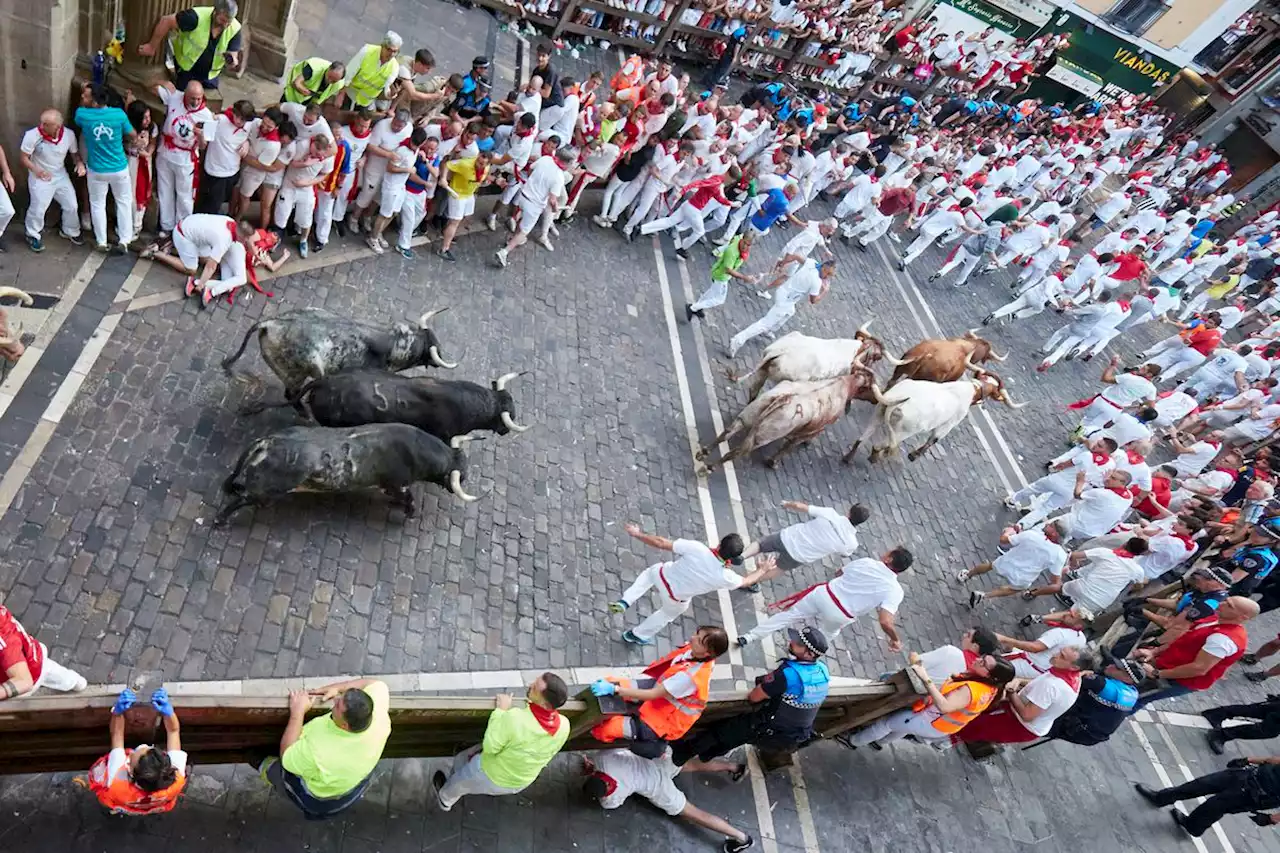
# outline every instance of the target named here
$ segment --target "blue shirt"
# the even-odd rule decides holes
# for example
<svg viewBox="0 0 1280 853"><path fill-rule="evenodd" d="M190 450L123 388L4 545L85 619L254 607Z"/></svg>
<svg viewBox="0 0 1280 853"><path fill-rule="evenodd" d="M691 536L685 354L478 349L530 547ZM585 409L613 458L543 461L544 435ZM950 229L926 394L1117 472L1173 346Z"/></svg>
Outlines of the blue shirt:
<svg viewBox="0 0 1280 853"><path fill-rule="evenodd" d="M765 231L788 213L790 202L780 187L769 190L760 210L751 217L750 222L758 231Z"/></svg>
<svg viewBox="0 0 1280 853"><path fill-rule="evenodd" d="M113 173L128 169L128 162L124 147L125 135L134 131L125 111L114 107L89 108L80 106L75 113L75 123L81 131L81 143L84 150L87 170L97 173Z"/></svg>

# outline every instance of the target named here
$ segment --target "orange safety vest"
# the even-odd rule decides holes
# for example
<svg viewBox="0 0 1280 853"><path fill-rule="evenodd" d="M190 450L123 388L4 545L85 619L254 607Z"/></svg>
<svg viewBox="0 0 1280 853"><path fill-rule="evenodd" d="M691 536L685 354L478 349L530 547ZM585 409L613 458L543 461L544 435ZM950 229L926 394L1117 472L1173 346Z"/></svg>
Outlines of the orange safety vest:
<svg viewBox="0 0 1280 853"><path fill-rule="evenodd" d="M648 700L641 704L638 714L641 720L664 740L672 741L680 738L691 728L706 708L714 661L674 660L679 656L688 652L691 647L687 644L656 661L643 671L646 676L662 680L680 672L688 672L697 688L693 696L667 698L663 697Z"/></svg>
<svg viewBox="0 0 1280 853"><path fill-rule="evenodd" d="M998 692L997 688L982 682L965 680L957 681L948 679L939 690L944 696L965 686L969 687L970 701L964 708L939 716L932 724L937 731L947 735L956 733L980 714L992 703ZM911 709L918 713L933 704L932 697L916 700Z"/></svg>
<svg viewBox="0 0 1280 853"><path fill-rule="evenodd" d="M90 769L88 779L89 787L103 805L114 813L139 816L171 811L177 804L179 796L185 787L186 777L184 772L170 787L154 792L145 792L127 778L106 779L108 756L103 755ZM133 750L126 749L126 757L130 756Z"/></svg>

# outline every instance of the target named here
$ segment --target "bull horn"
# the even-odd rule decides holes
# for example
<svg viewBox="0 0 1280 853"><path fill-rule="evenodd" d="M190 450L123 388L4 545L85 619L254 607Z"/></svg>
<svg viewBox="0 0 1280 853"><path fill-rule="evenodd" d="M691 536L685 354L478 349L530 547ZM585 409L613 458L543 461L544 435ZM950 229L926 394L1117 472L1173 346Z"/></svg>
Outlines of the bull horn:
<svg viewBox="0 0 1280 853"><path fill-rule="evenodd" d="M967 329L963 337L967 339L977 339L978 335L975 333L979 330L975 329Z"/></svg>
<svg viewBox="0 0 1280 853"><path fill-rule="evenodd" d="M512 372L503 375L497 379L495 386L496 390L500 391L504 390L507 383L523 374L519 372Z"/></svg>
<svg viewBox="0 0 1280 853"><path fill-rule="evenodd" d="M1020 409L1030 404L1030 402L1017 403L1013 403L1007 392L1002 390L999 399L1008 406L1013 409Z"/></svg>
<svg viewBox="0 0 1280 853"><path fill-rule="evenodd" d="M868 330L873 320L868 320L861 325L857 330L857 334L865 336L869 334Z"/></svg>
<svg viewBox="0 0 1280 853"><path fill-rule="evenodd" d="M435 316L448 310L450 306L446 306L446 307L429 311L423 314L418 321L419 328L425 328L430 320Z"/></svg>
<svg viewBox="0 0 1280 853"><path fill-rule="evenodd" d="M450 447L456 450L460 448L464 444L475 440L475 438L469 435L459 435L453 437L450 441Z"/></svg>
<svg viewBox="0 0 1280 853"><path fill-rule="evenodd" d="M29 307L35 302L30 295L23 291L14 287L4 286L0 288L0 299L15 297L24 305Z"/></svg>
<svg viewBox="0 0 1280 853"><path fill-rule="evenodd" d="M437 347L433 345L429 347L428 354L431 361L434 366L449 369L457 368L457 363L445 361L440 355Z"/></svg>
<svg viewBox="0 0 1280 853"><path fill-rule="evenodd" d="M983 372L983 368L975 364L972 360L972 352L965 355L965 368L968 369L973 370L980 373Z"/></svg>
<svg viewBox="0 0 1280 853"><path fill-rule="evenodd" d="M470 495L463 490L461 484L461 472L455 468L450 475L450 490L460 499L469 503L479 500L478 497Z"/></svg>
<svg viewBox="0 0 1280 853"><path fill-rule="evenodd" d="M883 392L878 387L874 380L870 384L871 393L877 404L883 404Z"/></svg>
<svg viewBox="0 0 1280 853"><path fill-rule="evenodd" d="M914 362L915 358L910 358L902 360L896 358L886 353L884 355L885 360L890 364L896 367L905 366Z"/></svg>
<svg viewBox="0 0 1280 853"><path fill-rule="evenodd" d="M1002 363L1006 361L1008 356L1007 354L1003 356L999 354L995 351L993 347L989 347L988 351L989 357L997 361Z"/></svg>
<svg viewBox="0 0 1280 853"><path fill-rule="evenodd" d="M518 433L522 433L530 429L530 426L522 425L516 423L508 412L504 411L500 415L503 425L508 429Z"/></svg>

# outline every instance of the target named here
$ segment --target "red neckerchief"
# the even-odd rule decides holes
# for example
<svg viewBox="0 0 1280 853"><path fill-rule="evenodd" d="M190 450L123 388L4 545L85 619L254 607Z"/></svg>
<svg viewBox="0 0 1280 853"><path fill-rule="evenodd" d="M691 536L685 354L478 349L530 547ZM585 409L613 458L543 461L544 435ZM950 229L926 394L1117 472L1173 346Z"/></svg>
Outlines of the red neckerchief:
<svg viewBox="0 0 1280 853"><path fill-rule="evenodd" d="M1122 548L1116 548L1118 549L1113 549L1113 553L1117 556L1121 558L1125 558L1132 559L1135 555L1126 549Z"/></svg>
<svg viewBox="0 0 1280 853"><path fill-rule="evenodd" d="M1217 471L1228 474L1231 478L1234 483L1239 478L1239 471L1232 469L1219 467L1214 469Z"/></svg>
<svg viewBox="0 0 1280 853"><path fill-rule="evenodd" d="M42 126L37 126L40 135L45 141L55 145L59 144L63 137L65 130L65 125L60 126L57 137L51 137L45 133Z"/></svg>
<svg viewBox="0 0 1280 853"><path fill-rule="evenodd" d="M406 138L400 143L399 147L413 148L415 147L412 142L410 138Z"/></svg>
<svg viewBox="0 0 1280 853"><path fill-rule="evenodd" d="M259 132L259 139L273 141L279 141L279 135L278 128L277 128L265 133Z"/></svg>
<svg viewBox="0 0 1280 853"><path fill-rule="evenodd" d="M195 107L188 107L184 98L181 104L188 114L198 111L206 107L206 101L203 95L200 101Z"/></svg>
<svg viewBox="0 0 1280 853"><path fill-rule="evenodd" d="M473 161L474 175L474 179L476 183L482 182L487 172L487 168L482 168L477 161Z"/></svg>
<svg viewBox="0 0 1280 853"><path fill-rule="evenodd" d="M1131 500L1133 496L1131 491L1126 487L1123 486L1119 487L1106 487L1106 489L1126 499Z"/></svg>
<svg viewBox="0 0 1280 853"><path fill-rule="evenodd" d="M530 701L528 708L534 718L547 733L554 735L559 731L560 723L560 714L554 709L544 708L536 703Z"/></svg>
<svg viewBox="0 0 1280 853"><path fill-rule="evenodd" d="M1197 547L1191 537L1183 534L1175 533L1170 532L1170 535L1182 541L1187 551L1192 551Z"/></svg>
<svg viewBox="0 0 1280 853"><path fill-rule="evenodd" d="M591 775L603 781L605 785L605 797L610 796L617 790L617 782L611 777L601 772L597 771Z"/></svg>
<svg viewBox="0 0 1280 853"><path fill-rule="evenodd" d="M1126 449L1126 454L1129 464L1138 464L1145 461L1145 457L1136 451L1131 449Z"/></svg>
<svg viewBox="0 0 1280 853"><path fill-rule="evenodd" d="M1098 466L1103 466L1108 462L1110 458L1107 454L1100 452L1091 452L1091 457L1094 464Z"/></svg>
<svg viewBox="0 0 1280 853"><path fill-rule="evenodd" d="M1077 694L1080 688L1081 676L1080 671L1074 671L1064 670L1057 667L1050 667L1049 672L1070 686Z"/></svg>
<svg viewBox="0 0 1280 853"><path fill-rule="evenodd" d="M1059 621L1046 619L1043 624L1051 628L1063 628L1071 630L1078 630L1078 628Z"/></svg>
<svg viewBox="0 0 1280 853"><path fill-rule="evenodd" d="M225 116L234 123L236 117L235 115L234 108L229 107L223 111L223 115Z"/></svg>
<svg viewBox="0 0 1280 853"><path fill-rule="evenodd" d="M1203 439L1204 443L1206 443L1215 448L1220 448L1221 444L1220 440Z"/></svg>
<svg viewBox="0 0 1280 853"><path fill-rule="evenodd" d="M536 131L536 124L535 127L530 129L526 132L519 129L515 133L516 136L522 138L526 138L533 135Z"/></svg>
<svg viewBox="0 0 1280 853"><path fill-rule="evenodd" d="M369 137L372 132L372 123L364 133L359 133L355 130L353 125L348 125L347 128L350 133L356 138L363 139Z"/></svg>

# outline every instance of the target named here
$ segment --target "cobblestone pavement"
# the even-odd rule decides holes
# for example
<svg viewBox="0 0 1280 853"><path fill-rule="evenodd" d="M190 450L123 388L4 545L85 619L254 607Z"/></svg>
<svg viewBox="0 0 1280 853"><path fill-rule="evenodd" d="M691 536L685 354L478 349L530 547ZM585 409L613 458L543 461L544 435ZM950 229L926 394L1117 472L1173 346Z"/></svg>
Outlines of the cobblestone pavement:
<svg viewBox="0 0 1280 853"><path fill-rule="evenodd" d="M861 532L867 554L905 543L918 555L899 620L909 648L925 649L953 640L974 620L951 579L955 570L990 557L999 528L1012 519L999 505L1013 466L1001 450L1007 443L1028 479L1058 450L1069 426L1062 404L1092 392L1102 365L1067 363L1037 377L1033 350L1059 323L1053 312L990 333L1009 361L998 366L1014 397L1033 404L1017 412L996 405L981 433L966 424L918 462L839 463L870 407L863 405L774 470L746 461L702 486L693 473L689 431L705 442L746 401L743 389L724 380L727 338L768 309L752 288L734 287L727 305L695 330L679 310L707 281L709 255L700 249L686 265L674 260L666 243L625 242L582 218L558 240L555 254L526 245L502 272L488 264L499 237L482 232L458 242L459 262L366 257L278 278L273 300L242 298L207 312L163 294L177 285L158 269L132 285L144 299L111 301L130 271L105 263L84 292L114 331L63 415L51 421L31 399L32 419L6 423L4 468L31 467L0 522L0 585L6 604L65 662L100 684L153 668L172 679L225 679L375 673L506 670L635 664L652 657L617 640L630 620L604 610L636 572L658 557L621 532L629 519L665 535L706 536L708 518L723 531L743 516L753 537L785 525L782 499L872 506L874 516ZM434 488L420 489L420 517L407 521L378 496L338 499L300 495L211 530L220 484L244 445L293 421L286 409L240 418L240 405L281 391L253 350L238 365L268 378L262 386L227 377L217 366L255 321L303 306L321 306L363 319L389 322L448 306L434 324L458 377L487 382L510 369L531 371L513 385L520 420L537 426L527 434L470 444L470 490L485 497L466 507ZM804 804L786 773L769 778L767 814L780 850L805 849L802 814L812 812L816 836L807 849L930 850L1170 850L1188 846L1128 792L1130 781L1156 782L1152 762L1197 773L1218 767L1196 730L1150 724L1122 731L1110 745L1089 749L1052 746L985 765L909 746L855 756L825 745L803 754ZM64 776L0 781L0 839L28 849L170 848L174 841L212 842L227 850L705 849L706 836L637 804L607 817L577 803L570 758L518 798L475 802L444 817L426 806L424 761L388 763L373 794L342 822L305 826L243 768L200 768L181 816L138 822L105 819ZM868 318L893 354L936 332L959 335L1008 298L1004 272L961 289L923 282L943 257L935 248L902 275L890 264L895 246L886 239L867 253L837 243L840 272L827 300L801 311L787 329L845 337ZM431 44L450 15L449 67L459 67L493 37L486 15L435 2L347 6L324 27L396 21L408 44ZM869 676L901 666L870 621L845 630L832 663L842 674ZM686 783L695 802L760 830L749 788L696 780ZM762 597L730 595L729 617L747 628L761 604L827 576L832 565L808 568L768 585ZM660 638L659 654L700 623L721 621L721 603L709 596ZM1227 850L1270 850L1275 836L1232 818ZM783 231L761 241L747 271L762 271L789 235ZM1215 690L1215 703L1262 695L1237 675ZM1020 602L980 616L1006 630L1026 609ZM29 430L46 430L39 458L20 457ZM611 57L591 51L565 68L605 67ZM735 664L764 666L763 650L753 647ZM733 366L742 370L761 349L753 343ZM1201 707L1202 699L1168 703L1172 711Z"/></svg>

